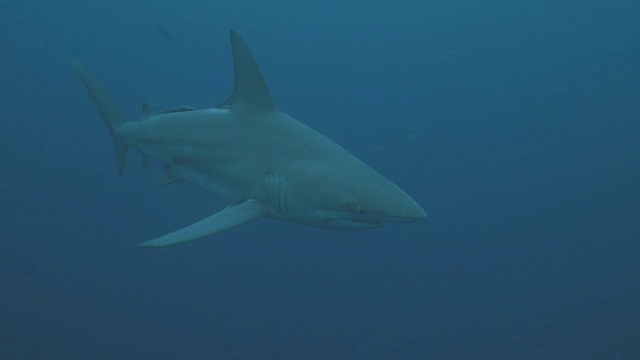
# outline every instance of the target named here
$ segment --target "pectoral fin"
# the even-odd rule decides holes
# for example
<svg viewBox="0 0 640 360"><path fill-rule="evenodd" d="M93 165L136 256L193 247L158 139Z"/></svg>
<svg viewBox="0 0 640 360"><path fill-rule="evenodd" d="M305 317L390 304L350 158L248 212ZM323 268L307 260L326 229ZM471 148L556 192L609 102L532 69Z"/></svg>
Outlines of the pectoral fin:
<svg viewBox="0 0 640 360"><path fill-rule="evenodd" d="M176 231L146 242L140 243L139 246L150 247L160 247L173 245L197 239L224 231L244 224L262 217L265 215L264 207L255 200L248 200L242 203L228 206L219 212L198 222Z"/></svg>

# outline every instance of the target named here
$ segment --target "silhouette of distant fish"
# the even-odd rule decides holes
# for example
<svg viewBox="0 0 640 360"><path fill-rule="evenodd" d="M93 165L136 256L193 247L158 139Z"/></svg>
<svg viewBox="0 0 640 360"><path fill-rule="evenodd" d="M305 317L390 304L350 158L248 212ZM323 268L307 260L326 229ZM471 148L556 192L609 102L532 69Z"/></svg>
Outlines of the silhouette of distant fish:
<svg viewBox="0 0 640 360"><path fill-rule="evenodd" d="M156 18L154 18L154 22L157 28L164 37L165 39L169 41L173 40L173 34L169 31L165 25Z"/></svg>

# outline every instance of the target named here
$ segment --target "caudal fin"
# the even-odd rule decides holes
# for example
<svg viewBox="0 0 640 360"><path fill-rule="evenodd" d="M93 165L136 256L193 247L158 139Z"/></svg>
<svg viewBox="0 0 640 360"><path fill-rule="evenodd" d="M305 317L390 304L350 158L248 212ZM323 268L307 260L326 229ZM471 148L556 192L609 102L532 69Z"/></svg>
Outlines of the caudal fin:
<svg viewBox="0 0 640 360"><path fill-rule="evenodd" d="M125 142L118 138L115 131L118 127L127 122L125 118L119 111L110 95L100 85L94 77L81 65L77 61L72 60L76 73L80 78L84 86L93 100L107 128L111 135L115 146L118 171L120 176L123 174L128 146Z"/></svg>

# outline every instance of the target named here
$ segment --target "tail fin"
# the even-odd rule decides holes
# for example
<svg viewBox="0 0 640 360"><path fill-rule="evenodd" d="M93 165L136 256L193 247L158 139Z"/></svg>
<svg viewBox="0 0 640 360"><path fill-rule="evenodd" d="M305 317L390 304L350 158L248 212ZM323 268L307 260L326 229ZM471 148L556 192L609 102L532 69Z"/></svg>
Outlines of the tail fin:
<svg viewBox="0 0 640 360"><path fill-rule="evenodd" d="M119 175L122 176L124 168L128 146L125 142L118 138L115 131L118 127L127 122L125 118L119 111L110 95L106 92L84 67L76 61L72 61L77 75L81 78L84 86L93 100L105 124L111 135L115 146L117 163Z"/></svg>

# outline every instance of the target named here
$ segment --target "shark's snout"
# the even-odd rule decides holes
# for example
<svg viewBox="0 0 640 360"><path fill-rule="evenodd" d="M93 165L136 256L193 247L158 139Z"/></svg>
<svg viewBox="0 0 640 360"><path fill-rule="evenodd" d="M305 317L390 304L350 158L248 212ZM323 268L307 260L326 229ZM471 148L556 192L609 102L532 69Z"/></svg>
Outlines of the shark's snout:
<svg viewBox="0 0 640 360"><path fill-rule="evenodd" d="M407 198L403 205L397 210L391 213L390 219L395 222L413 222L421 220L426 217L426 212L416 201L411 198L407 196Z"/></svg>

